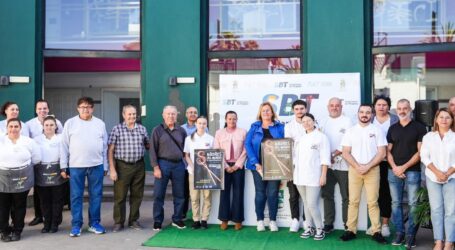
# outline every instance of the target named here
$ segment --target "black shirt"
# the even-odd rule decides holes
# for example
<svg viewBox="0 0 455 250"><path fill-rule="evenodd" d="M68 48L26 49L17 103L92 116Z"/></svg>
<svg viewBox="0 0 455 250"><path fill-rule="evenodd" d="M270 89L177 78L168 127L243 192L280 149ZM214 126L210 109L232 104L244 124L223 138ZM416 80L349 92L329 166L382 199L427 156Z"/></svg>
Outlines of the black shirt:
<svg viewBox="0 0 455 250"><path fill-rule="evenodd" d="M273 136L271 134L269 129L262 128L263 133L263 137L261 141L261 142L265 142L264 141L269 139L273 139ZM262 147L261 145L259 152L259 159L261 165L262 163Z"/></svg>
<svg viewBox="0 0 455 250"><path fill-rule="evenodd" d="M407 125L403 127L400 122L396 123L389 128L387 135L387 139L388 143L393 144L391 152L395 163L399 166L404 164L409 161L416 152L418 152L417 143L422 141L423 136L427 133L426 129L423 125L418 122L411 120ZM420 162L407 169L406 171L421 171Z"/></svg>

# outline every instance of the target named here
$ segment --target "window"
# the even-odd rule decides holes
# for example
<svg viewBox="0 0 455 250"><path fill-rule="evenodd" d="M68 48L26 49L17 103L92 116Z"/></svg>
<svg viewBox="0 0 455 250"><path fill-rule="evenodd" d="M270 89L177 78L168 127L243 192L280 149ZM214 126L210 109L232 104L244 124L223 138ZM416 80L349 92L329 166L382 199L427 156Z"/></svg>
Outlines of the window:
<svg viewBox="0 0 455 250"><path fill-rule="evenodd" d="M127 50L140 51L140 0L86 0L82 1L64 0L46 0L45 49L52 49L75 50L104 50L123 51Z"/></svg>

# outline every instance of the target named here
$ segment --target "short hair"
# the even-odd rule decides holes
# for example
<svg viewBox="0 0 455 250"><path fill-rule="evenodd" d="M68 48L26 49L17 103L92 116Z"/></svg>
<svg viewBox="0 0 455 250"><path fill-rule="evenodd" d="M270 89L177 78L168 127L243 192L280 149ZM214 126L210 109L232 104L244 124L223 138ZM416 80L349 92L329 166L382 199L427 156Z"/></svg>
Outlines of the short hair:
<svg viewBox="0 0 455 250"><path fill-rule="evenodd" d="M196 109L196 110L198 113L198 109L194 106L190 106L186 108L185 113L189 111L188 110L192 108Z"/></svg>
<svg viewBox="0 0 455 250"><path fill-rule="evenodd" d="M6 117L6 110L12 105L17 105L17 103L10 101L5 102L3 105L2 105L0 110L0 114Z"/></svg>
<svg viewBox="0 0 455 250"><path fill-rule="evenodd" d="M368 107L373 111L374 110L372 105L368 103L363 103L359 105L358 111L359 111L361 107Z"/></svg>
<svg viewBox="0 0 455 250"><path fill-rule="evenodd" d="M331 97L328 102L329 103L335 100L341 104L342 104L342 100L340 98L336 97Z"/></svg>
<svg viewBox="0 0 455 250"><path fill-rule="evenodd" d="M398 99L397 104L400 103L407 103L409 107L411 107L410 103L411 102L407 99L404 98L399 100Z"/></svg>
<svg viewBox="0 0 455 250"><path fill-rule="evenodd" d="M271 110L272 114L272 120L273 122L278 119L278 118L272 105L270 102L263 102L265 103L261 103L259 107L256 119L259 121L262 121L262 118L261 111L264 106L269 106Z"/></svg>
<svg viewBox="0 0 455 250"><path fill-rule="evenodd" d="M21 122L19 118L12 118L8 120L7 121L7 126L12 122L18 122L19 123L19 127L22 128L22 126Z"/></svg>
<svg viewBox="0 0 455 250"><path fill-rule="evenodd" d="M49 104L47 100L41 98L37 100L35 104L35 110L37 108L37 104L40 103L46 103L49 109Z"/></svg>
<svg viewBox="0 0 455 250"><path fill-rule="evenodd" d="M450 116L452 120L452 123L450 127L450 130L454 131L454 115L450 112L448 108L439 108L436 113L434 117L433 127L432 131L433 131L437 132L439 129L439 125L437 123L437 118L441 112L447 112Z"/></svg>
<svg viewBox="0 0 455 250"><path fill-rule="evenodd" d="M77 106L82 105L80 104L86 103L92 107L94 106L94 102L93 98L89 97L80 97L77 102Z"/></svg>
<svg viewBox="0 0 455 250"><path fill-rule="evenodd" d="M307 104L306 101L299 99L295 101L292 103L292 109L294 109L294 107L298 105L302 105L306 108L307 108Z"/></svg>
<svg viewBox="0 0 455 250"><path fill-rule="evenodd" d="M168 109L172 109L176 111L177 113L177 109L176 106L171 105L167 105L163 107L163 114L164 112L164 111Z"/></svg>
<svg viewBox="0 0 455 250"><path fill-rule="evenodd" d="M379 96L375 96L373 103L373 108L379 100L384 100L387 104L390 110L391 104L391 99L389 97L382 95L377 95Z"/></svg>
<svg viewBox="0 0 455 250"><path fill-rule="evenodd" d="M126 110L130 108L134 108L137 113L137 110L135 106L130 104L126 104L128 105L124 105L122 109L122 114L126 112Z"/></svg>
<svg viewBox="0 0 455 250"><path fill-rule="evenodd" d="M45 117L43 121L43 126L44 128L44 124L45 122L51 120L49 121L53 121L56 126L55 130L56 134L58 130L57 122L56 118L52 115L49 115Z"/></svg>

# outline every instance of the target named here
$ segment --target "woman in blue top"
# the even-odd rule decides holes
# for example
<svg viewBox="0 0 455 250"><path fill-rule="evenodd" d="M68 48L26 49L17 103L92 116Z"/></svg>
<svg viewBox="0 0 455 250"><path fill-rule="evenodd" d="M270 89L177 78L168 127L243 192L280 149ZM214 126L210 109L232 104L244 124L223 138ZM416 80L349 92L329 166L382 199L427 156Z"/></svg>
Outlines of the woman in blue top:
<svg viewBox="0 0 455 250"><path fill-rule="evenodd" d="M269 225L270 231L278 231L276 220L278 205L278 195L280 180L272 181L262 181L262 166L260 148L262 142L268 139L279 138L284 138L284 125L277 121L277 116L272 106L268 101L260 105L257 117L257 121L252 124L247 134L245 142L245 146L247 153L247 169L252 170L255 188L255 210L257 218L257 231L265 231L264 220L264 212L266 201L268 201L269 213L270 221Z"/></svg>

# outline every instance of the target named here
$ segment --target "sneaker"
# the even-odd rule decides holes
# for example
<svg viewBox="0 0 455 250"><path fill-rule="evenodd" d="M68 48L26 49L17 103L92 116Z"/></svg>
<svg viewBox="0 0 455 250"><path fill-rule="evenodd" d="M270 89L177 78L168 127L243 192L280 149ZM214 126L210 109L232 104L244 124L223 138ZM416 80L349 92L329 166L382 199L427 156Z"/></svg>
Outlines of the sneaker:
<svg viewBox="0 0 455 250"><path fill-rule="evenodd" d="M314 236L314 240L323 240L325 237L325 231L321 229L318 229L315 235Z"/></svg>
<svg viewBox="0 0 455 250"><path fill-rule="evenodd" d="M208 226L207 221L202 220L201 223L201 228L204 229L208 229Z"/></svg>
<svg viewBox="0 0 455 250"><path fill-rule="evenodd" d="M307 227L301 235L300 233L300 238L306 239L314 236L315 234L315 229L312 227Z"/></svg>
<svg viewBox="0 0 455 250"><path fill-rule="evenodd" d="M382 244L386 244L387 242L385 238L384 238L380 232L376 232L372 237L372 239L378 243Z"/></svg>
<svg viewBox="0 0 455 250"><path fill-rule="evenodd" d="M339 238L343 241L348 241L352 240L356 238L356 234L351 231L347 230L348 231L345 231L343 235Z"/></svg>
<svg viewBox="0 0 455 250"><path fill-rule="evenodd" d="M396 232L395 237L392 242L391 244L395 246L397 246L401 245L404 241L405 238L403 233L397 233Z"/></svg>
<svg viewBox="0 0 455 250"><path fill-rule="evenodd" d="M154 222L153 231L160 231L162 228L162 224L159 222Z"/></svg>
<svg viewBox="0 0 455 250"><path fill-rule="evenodd" d="M410 236L406 236L405 246L407 249L416 247L416 241L415 236L409 235Z"/></svg>
<svg viewBox="0 0 455 250"><path fill-rule="evenodd" d="M257 220L257 230L258 232L262 232L265 231L265 227L264 222L263 220L259 220L258 222Z"/></svg>
<svg viewBox="0 0 455 250"><path fill-rule="evenodd" d="M367 235L373 236L374 233L372 231L372 227L370 227L366 230L365 234L366 232L366 236Z"/></svg>
<svg viewBox="0 0 455 250"><path fill-rule="evenodd" d="M201 227L201 223L199 221L195 221L194 223L193 221L192 228L195 229L200 229Z"/></svg>
<svg viewBox="0 0 455 250"><path fill-rule="evenodd" d="M72 227L72 228L69 235L71 236L69 237L79 237L81 234L81 228L77 226L76 226Z"/></svg>
<svg viewBox="0 0 455 250"><path fill-rule="evenodd" d="M391 233L390 234L390 230L389 225L385 224L383 224L381 228L381 233L383 237L389 237Z"/></svg>
<svg viewBox="0 0 455 250"><path fill-rule="evenodd" d="M290 232L298 232L300 227L300 223L298 219L294 218L294 220L293 218L289 229Z"/></svg>
<svg viewBox="0 0 455 250"><path fill-rule="evenodd" d="M275 232L279 231L279 229L276 223L276 221L270 221L269 224L269 228L271 232Z"/></svg>
<svg viewBox="0 0 455 250"><path fill-rule="evenodd" d="M185 229L186 227L184 223L182 222L184 221L173 221L172 224L172 226L176 227L178 229Z"/></svg>
<svg viewBox="0 0 455 250"><path fill-rule="evenodd" d="M334 226L332 225L324 225L323 231L327 234L334 231Z"/></svg>
<svg viewBox="0 0 455 250"><path fill-rule="evenodd" d="M100 224L98 223L96 223L92 225L88 228L88 231L96 234L104 234L106 231L104 227Z"/></svg>
<svg viewBox="0 0 455 250"><path fill-rule="evenodd" d="M144 229L142 225L137 221L132 221L134 222L129 223L129 228L135 229L136 230L140 230Z"/></svg>

